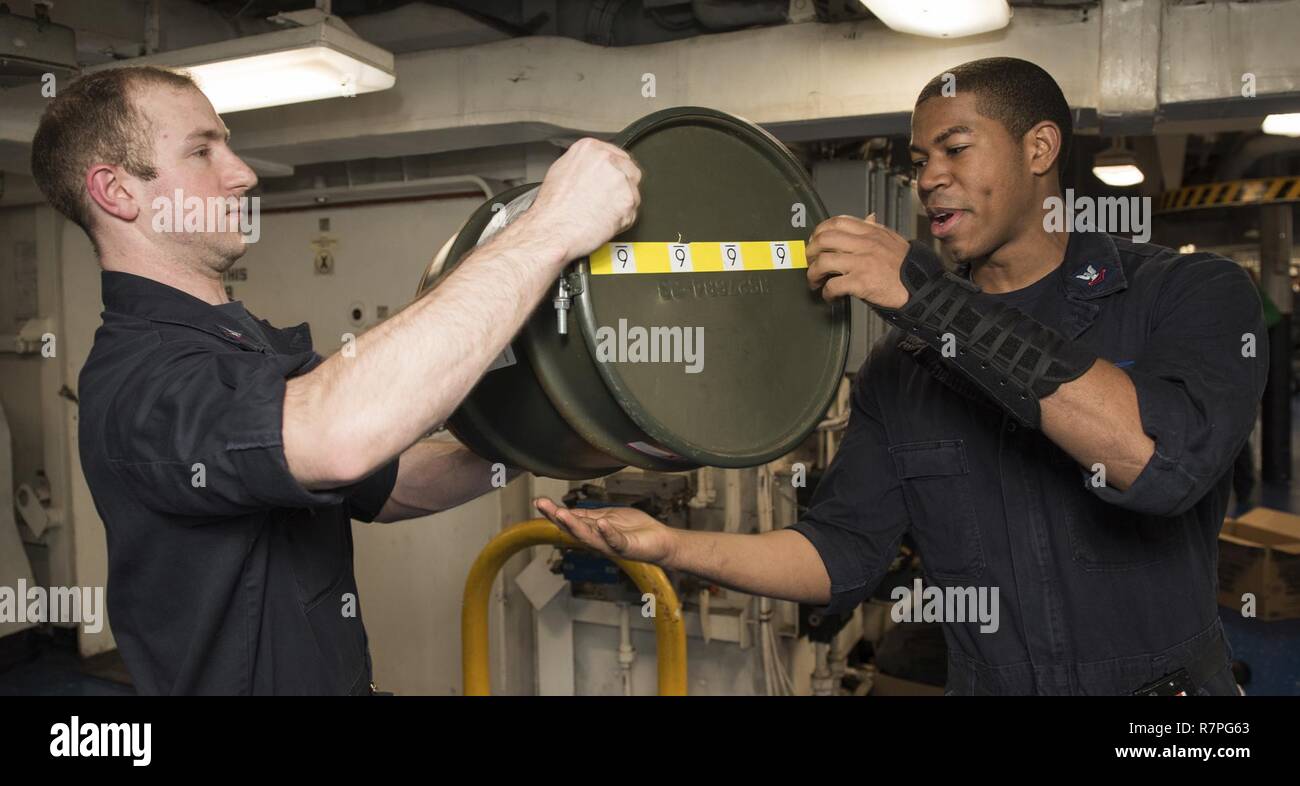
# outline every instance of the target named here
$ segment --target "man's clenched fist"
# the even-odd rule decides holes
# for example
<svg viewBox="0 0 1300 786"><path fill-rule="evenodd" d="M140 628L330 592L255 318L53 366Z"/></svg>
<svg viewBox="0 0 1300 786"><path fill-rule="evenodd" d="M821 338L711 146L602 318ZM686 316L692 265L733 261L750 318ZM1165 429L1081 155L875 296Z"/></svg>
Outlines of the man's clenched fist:
<svg viewBox="0 0 1300 786"><path fill-rule="evenodd" d="M583 138L574 143L549 169L541 185L535 202L528 212L544 226L547 235L561 241L565 250L566 262L586 255L634 224L640 203L639 185L642 172L627 152L613 145L590 138Z"/></svg>

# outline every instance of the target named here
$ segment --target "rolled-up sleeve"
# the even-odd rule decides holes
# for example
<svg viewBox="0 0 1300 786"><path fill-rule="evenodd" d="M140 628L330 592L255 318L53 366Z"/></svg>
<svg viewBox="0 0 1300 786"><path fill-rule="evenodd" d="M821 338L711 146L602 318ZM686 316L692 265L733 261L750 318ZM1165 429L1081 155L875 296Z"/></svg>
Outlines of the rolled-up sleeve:
<svg viewBox="0 0 1300 786"><path fill-rule="evenodd" d="M396 461L356 484L323 491L308 491L290 472L284 452L282 428L286 380L311 368L320 359L313 351L276 355L243 351L226 353L201 342L160 342L157 349L113 396L105 439L110 462L130 491L151 509L166 514L194 518L195 522L277 507L316 507L342 504L357 495L356 512L370 516L381 491L386 498L396 472Z"/></svg>
<svg viewBox="0 0 1300 786"><path fill-rule="evenodd" d="M395 486L399 469L400 455L356 484L347 500L349 517L368 523L376 519L391 495L392 491Z"/></svg>
<svg viewBox="0 0 1300 786"><path fill-rule="evenodd" d="M1179 515L1194 506L1229 469L1252 430L1268 374L1268 337L1262 314L1261 301L1247 273L1235 263L1214 255L1196 254L1180 259L1169 272L1154 303L1149 337L1133 365L1126 370L1136 390L1143 430L1155 443L1153 457L1125 491L1084 481L1085 487L1109 503L1141 513L1162 516Z"/></svg>
<svg viewBox="0 0 1300 786"><path fill-rule="evenodd" d="M830 577L832 598L820 612L835 614L848 612L864 601L881 581L898 551L901 539L910 524L901 486L888 451L888 441L868 379L869 362L859 373L854 383L851 411L845 438L818 486L805 518L789 527L805 536L817 550Z"/></svg>

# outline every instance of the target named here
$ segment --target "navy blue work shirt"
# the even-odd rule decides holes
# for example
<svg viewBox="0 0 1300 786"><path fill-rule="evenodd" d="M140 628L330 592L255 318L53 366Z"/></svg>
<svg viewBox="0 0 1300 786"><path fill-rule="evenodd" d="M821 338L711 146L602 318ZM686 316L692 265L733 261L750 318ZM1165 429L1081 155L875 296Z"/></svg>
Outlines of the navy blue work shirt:
<svg viewBox="0 0 1300 786"><path fill-rule="evenodd" d="M1004 299L1124 370L1135 386L1143 430L1155 442L1155 454L1125 491L1094 483L1095 476L1037 430L1026 429L960 379L947 379L934 350L910 351L896 328L878 342L855 380L848 431L804 518L791 527L809 538L826 565L833 593L827 612L847 612L871 595L885 574L907 532L921 553L927 580L939 588L998 588L998 629L982 633L979 620L943 622L949 652L947 694L1124 694L1186 668L1199 694L1236 693L1216 603L1218 536L1226 511L1231 467L1253 426L1268 372L1267 339L1259 297L1247 273L1231 261L1204 252L1188 255L1099 233L1072 233L1062 264L1044 279Z"/></svg>
<svg viewBox="0 0 1300 786"><path fill-rule="evenodd" d="M109 568L106 602L114 636L138 691L143 694L369 694L371 665L354 574L350 519L372 522L390 496L399 467L396 459L355 485L323 491L308 491L290 474L283 450L282 423L286 379L307 372L323 360L313 350L308 324L280 330L248 314L238 302L215 306L154 280L126 273L102 272L103 319L79 382L81 462L96 508L106 527Z"/></svg>

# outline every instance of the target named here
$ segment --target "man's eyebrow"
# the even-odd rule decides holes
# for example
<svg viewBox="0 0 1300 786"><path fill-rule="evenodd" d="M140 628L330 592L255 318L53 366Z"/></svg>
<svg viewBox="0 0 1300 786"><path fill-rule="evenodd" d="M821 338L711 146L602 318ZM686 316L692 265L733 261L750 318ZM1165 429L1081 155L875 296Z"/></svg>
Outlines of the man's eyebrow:
<svg viewBox="0 0 1300 786"><path fill-rule="evenodd" d="M229 129L219 129L209 128L207 129L202 129L192 132L185 137L185 143L201 139L209 141L229 141L231 135Z"/></svg>
<svg viewBox="0 0 1300 786"><path fill-rule="evenodd" d="M953 135L965 133L973 133L972 128L962 125L957 125L946 129L934 137L932 144L937 146ZM909 149L916 152L924 152L921 148L914 144L910 144Z"/></svg>

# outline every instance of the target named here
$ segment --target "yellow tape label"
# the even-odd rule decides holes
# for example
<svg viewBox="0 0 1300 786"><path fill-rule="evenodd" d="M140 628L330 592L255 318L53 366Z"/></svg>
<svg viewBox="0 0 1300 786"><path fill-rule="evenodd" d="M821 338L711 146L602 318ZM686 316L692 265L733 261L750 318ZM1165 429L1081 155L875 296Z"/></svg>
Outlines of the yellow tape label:
<svg viewBox="0 0 1300 786"><path fill-rule="evenodd" d="M649 273L734 272L807 268L804 240L785 241L709 242L675 243L655 242L609 243L590 254L590 270L593 275L605 275Z"/></svg>

